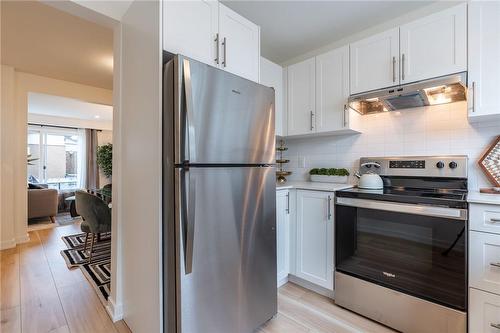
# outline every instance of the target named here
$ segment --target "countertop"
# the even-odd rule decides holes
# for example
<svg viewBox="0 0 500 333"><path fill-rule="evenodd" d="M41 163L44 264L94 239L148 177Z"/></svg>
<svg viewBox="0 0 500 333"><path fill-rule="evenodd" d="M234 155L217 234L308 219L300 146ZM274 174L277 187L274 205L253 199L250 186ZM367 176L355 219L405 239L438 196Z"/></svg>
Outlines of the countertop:
<svg viewBox="0 0 500 333"><path fill-rule="evenodd" d="M335 191L354 187L350 184L325 183L321 182L297 181L288 181L285 183L276 183L276 190L291 189L317 190L318 191Z"/></svg>
<svg viewBox="0 0 500 333"><path fill-rule="evenodd" d="M500 205L500 194L488 194L482 193L475 191L469 191L468 193L467 200L469 203L473 203L488 204Z"/></svg>

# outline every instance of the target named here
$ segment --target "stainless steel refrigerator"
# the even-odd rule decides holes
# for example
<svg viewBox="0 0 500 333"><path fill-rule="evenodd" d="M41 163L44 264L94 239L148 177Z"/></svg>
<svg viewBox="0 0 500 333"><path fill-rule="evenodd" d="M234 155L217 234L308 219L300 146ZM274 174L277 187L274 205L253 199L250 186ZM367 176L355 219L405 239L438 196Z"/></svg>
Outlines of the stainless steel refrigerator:
<svg viewBox="0 0 500 333"><path fill-rule="evenodd" d="M276 250L275 192L275 149L274 90L270 88L182 56L176 55L164 65L163 118L163 200L164 324L165 332L200 333L250 333L275 315L277 310Z"/></svg>

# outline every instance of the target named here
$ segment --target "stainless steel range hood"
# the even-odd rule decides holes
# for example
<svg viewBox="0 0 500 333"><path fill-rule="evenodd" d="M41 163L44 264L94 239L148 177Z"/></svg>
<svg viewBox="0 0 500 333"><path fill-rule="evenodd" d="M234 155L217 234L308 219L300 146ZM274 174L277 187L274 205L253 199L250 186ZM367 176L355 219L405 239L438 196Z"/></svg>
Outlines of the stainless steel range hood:
<svg viewBox="0 0 500 333"><path fill-rule="evenodd" d="M349 101L349 107L361 114L368 114L391 111L402 109L450 103L459 101L466 100L467 91L466 84L466 72L455 74L398 86L350 96Z"/></svg>

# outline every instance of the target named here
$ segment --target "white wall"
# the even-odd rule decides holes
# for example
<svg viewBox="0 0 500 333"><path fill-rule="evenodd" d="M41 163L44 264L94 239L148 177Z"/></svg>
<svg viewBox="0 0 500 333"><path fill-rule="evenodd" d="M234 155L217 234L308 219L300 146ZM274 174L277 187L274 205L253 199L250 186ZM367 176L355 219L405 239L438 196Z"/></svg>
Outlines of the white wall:
<svg viewBox="0 0 500 333"><path fill-rule="evenodd" d="M441 155L469 155L469 189L476 190L480 187L490 186L477 164L478 157L500 132L500 122L492 122L469 124L467 120L467 110L466 101L457 103L403 110L358 117L358 127L362 134L349 136L323 137L287 140L288 151L286 155L291 161L288 167L293 173L289 178L295 180L308 180L308 171L315 167L346 167L353 173L359 168L359 158L364 156ZM350 181L355 183L356 179L352 176ZM303 162L305 167L299 167Z"/></svg>
<svg viewBox="0 0 500 333"><path fill-rule="evenodd" d="M2 94L1 125L2 165L1 180L3 193L11 193L11 195L2 197L0 228L11 231L0 234L0 248L11 247L28 239L27 232L27 187L26 183L27 175L26 159L27 149L28 97L29 92L35 92L77 99L89 102L109 105L113 105L112 91L105 89L93 87L16 71L14 68L2 65Z"/></svg>
<svg viewBox="0 0 500 333"><path fill-rule="evenodd" d="M120 155L121 175L118 181L121 186L119 208L120 219L117 224L120 229L119 240L121 249L117 263L121 268L121 287L124 319L133 332L138 333L160 332L162 325L161 228L162 204L162 161L161 130L162 122L161 81L162 71L161 14L161 3L156 1L134 1L122 19L121 42L121 73L120 144L121 150Z"/></svg>
<svg viewBox="0 0 500 333"><path fill-rule="evenodd" d="M112 121L100 120L82 119L66 117L54 116L39 114L28 113L28 122L31 124L39 124L57 126L62 126L80 128L88 128L108 131L112 131Z"/></svg>

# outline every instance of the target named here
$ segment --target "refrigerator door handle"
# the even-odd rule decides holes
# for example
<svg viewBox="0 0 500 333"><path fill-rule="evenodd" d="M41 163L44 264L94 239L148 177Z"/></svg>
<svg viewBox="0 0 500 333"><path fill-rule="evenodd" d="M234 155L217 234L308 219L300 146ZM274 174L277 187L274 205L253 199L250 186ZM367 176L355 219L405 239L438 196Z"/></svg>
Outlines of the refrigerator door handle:
<svg viewBox="0 0 500 333"><path fill-rule="evenodd" d="M181 211L182 209L180 224L183 231L184 259L185 273L186 275L192 273L193 258L194 240L195 216L196 192L196 176L186 168L185 168L180 170L181 180L181 194ZM188 185L186 185L186 181L188 178Z"/></svg>
<svg viewBox="0 0 500 333"><path fill-rule="evenodd" d="M185 137L187 140L188 152L187 161L196 161L196 137L194 119L193 100L190 63L188 59L183 59L183 69L184 81L186 113L187 119L186 123L187 129L187 138ZM183 131L183 134L186 135L186 131Z"/></svg>

